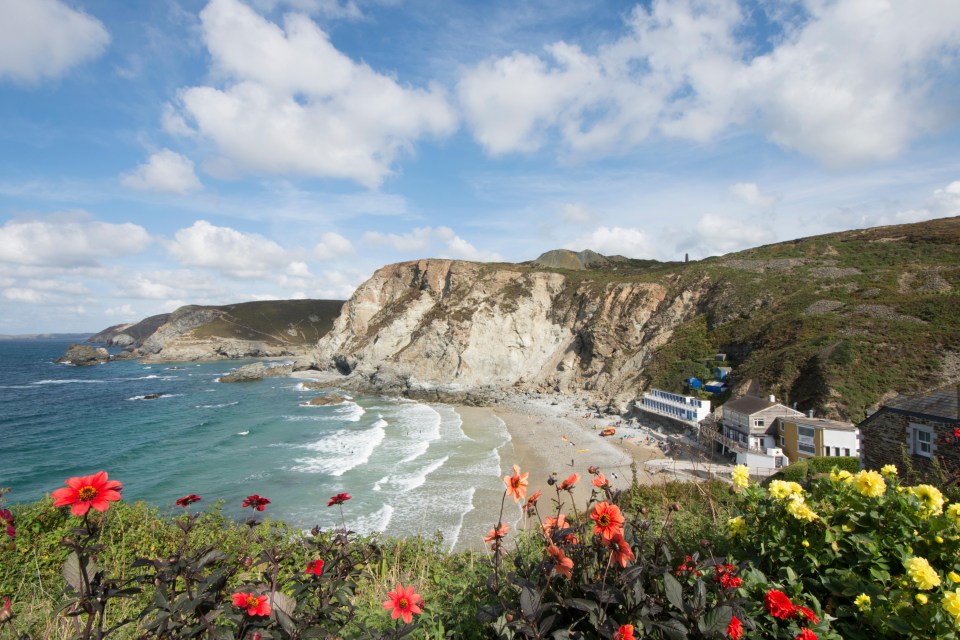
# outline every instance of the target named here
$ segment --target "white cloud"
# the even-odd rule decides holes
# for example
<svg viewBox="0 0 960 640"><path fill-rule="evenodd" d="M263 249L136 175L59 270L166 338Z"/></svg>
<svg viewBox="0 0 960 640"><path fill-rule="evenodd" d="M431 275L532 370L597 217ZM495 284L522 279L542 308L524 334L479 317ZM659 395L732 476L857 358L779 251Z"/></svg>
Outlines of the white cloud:
<svg viewBox="0 0 960 640"><path fill-rule="evenodd" d="M581 236L563 247L575 251L580 251L588 249L604 255L621 255L629 258L648 259L658 255L657 247L649 236L640 230L632 228L612 227L601 226L588 234Z"/></svg>
<svg viewBox="0 0 960 640"><path fill-rule="evenodd" d="M177 114L166 113L163 120L172 134L191 125L197 134L214 142L220 155L209 164L220 175L246 172L344 178L372 188L380 185L398 155L423 136L451 134L456 125L456 116L441 89L434 87L425 90L401 86L394 78L378 73L364 63L357 63L338 51L316 24L303 14L287 14L281 27L265 19L237 0L212 0L201 13L203 37L213 59L215 73L224 80L223 88L204 86L184 88L179 92Z"/></svg>
<svg viewBox="0 0 960 640"><path fill-rule="evenodd" d="M776 203L776 198L770 196L766 196L761 193L756 183L736 183L729 188L730 193L748 205L759 207L769 207Z"/></svg>
<svg viewBox="0 0 960 640"><path fill-rule="evenodd" d="M470 243L457 235L451 228L445 226L416 228L405 234L383 234L379 232L367 232L361 240L362 243L388 246L410 259L427 256L428 252L430 257L476 261L499 261L503 259L499 253L479 250Z"/></svg>
<svg viewBox="0 0 960 640"><path fill-rule="evenodd" d="M658 133L698 141L708 141L735 126L755 131L779 146L806 154L831 167L893 158L914 139L941 126L956 123L955 92L938 88L957 84L960 47L960 4L952 0L929 0L920 10L914 3L847 0L806 2L804 22L771 13L784 35L762 55L751 55L756 43L738 39L757 32L735 0L654 0L648 9L638 5L626 22L630 32L590 54L567 42L555 42L538 55L520 52L481 63L466 72L458 85L459 98L476 139L492 154L535 151L556 137L568 153L603 154L628 150Z"/></svg>
<svg viewBox="0 0 960 640"><path fill-rule="evenodd" d="M354 248L351 242L343 236L334 232L326 232L321 237L321 239L314 248L313 254L316 259L324 261L331 260L342 255L353 252Z"/></svg>
<svg viewBox="0 0 960 640"><path fill-rule="evenodd" d="M432 227L421 227L404 234L384 234L376 231L366 232L360 241L364 243L388 246L399 252L405 253L426 251L431 245Z"/></svg>
<svg viewBox="0 0 960 640"><path fill-rule="evenodd" d="M108 308L104 310L104 315L111 317L119 316L129 321L139 320L139 318L131 305L127 304L124 304L117 307Z"/></svg>
<svg viewBox="0 0 960 640"><path fill-rule="evenodd" d="M755 247L775 241L775 234L768 228L746 221L722 215L709 213L702 216L696 224L695 231L697 238L697 249L700 255L718 255Z"/></svg>
<svg viewBox="0 0 960 640"><path fill-rule="evenodd" d="M244 233L228 227L218 227L200 219L190 227L178 230L167 248L172 257L184 266L213 269L234 277L267 277L285 268L290 261L285 250L276 243L258 234Z"/></svg>
<svg viewBox="0 0 960 640"><path fill-rule="evenodd" d="M580 203L567 203L559 207L558 215L562 220L575 223L585 224L591 222L595 217L593 213L584 205Z"/></svg>
<svg viewBox="0 0 960 640"><path fill-rule="evenodd" d="M939 218L956 216L960 215L960 181L954 181L945 187L935 190L927 203L923 206L916 208L898 211L892 215L884 215L869 221L871 226L919 222Z"/></svg>
<svg viewBox="0 0 960 640"><path fill-rule="evenodd" d="M0 0L0 80L6 78L23 82L36 82L43 79L59 77L75 66L102 55L111 38L102 23L86 14L72 8L59 0Z"/></svg>
<svg viewBox="0 0 960 640"><path fill-rule="evenodd" d="M93 221L73 215L56 216L40 221L8 221L0 230L0 261L24 265L67 267L97 266L100 259L128 256L142 252L150 242L149 233L142 227L131 223L115 224Z"/></svg>
<svg viewBox="0 0 960 640"><path fill-rule="evenodd" d="M124 186L135 189L173 193L182 195L198 189L202 186L194 171L193 162L184 156L168 149L164 149L150 156L146 163L140 165L132 172L121 176L121 182Z"/></svg>
<svg viewBox="0 0 960 640"><path fill-rule="evenodd" d="M363 13L355 1L351 0L344 2L337 0L254 0L253 5L265 11L271 11L278 6L284 6L302 12L323 16L328 18L351 19L355 20L363 17Z"/></svg>
<svg viewBox="0 0 960 640"><path fill-rule="evenodd" d="M4 289L3 294L5 299L15 302L23 302L33 304L41 304L50 301L50 296L41 293L33 289L14 287Z"/></svg>
<svg viewBox="0 0 960 640"><path fill-rule="evenodd" d="M503 260L501 255L495 252L479 250L470 243L457 235L451 228L442 226L435 229L433 233L435 237L443 243L438 257L459 259L473 261L487 261L494 262Z"/></svg>

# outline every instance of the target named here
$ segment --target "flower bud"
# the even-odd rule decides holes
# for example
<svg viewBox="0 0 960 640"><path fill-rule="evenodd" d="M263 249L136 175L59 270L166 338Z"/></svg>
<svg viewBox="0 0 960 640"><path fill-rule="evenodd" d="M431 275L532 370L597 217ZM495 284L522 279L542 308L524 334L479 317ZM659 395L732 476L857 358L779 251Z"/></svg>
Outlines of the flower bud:
<svg viewBox="0 0 960 640"><path fill-rule="evenodd" d="M670 505L669 510L672 511L678 512L682 509L679 503L674 502Z"/></svg>

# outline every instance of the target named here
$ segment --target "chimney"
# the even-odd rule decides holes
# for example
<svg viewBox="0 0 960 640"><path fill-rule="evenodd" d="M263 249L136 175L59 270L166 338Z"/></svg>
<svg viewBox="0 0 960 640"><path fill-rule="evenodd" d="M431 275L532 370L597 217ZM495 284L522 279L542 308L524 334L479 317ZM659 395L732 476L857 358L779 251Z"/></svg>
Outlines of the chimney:
<svg viewBox="0 0 960 640"><path fill-rule="evenodd" d="M807 417L809 418L813 418L814 416L814 411L813 409L809 409L808 411L807 409Z"/></svg>
<svg viewBox="0 0 960 640"><path fill-rule="evenodd" d="M772 403L775 403L776 401L775 395L771 394L768 396L768 400Z"/></svg>

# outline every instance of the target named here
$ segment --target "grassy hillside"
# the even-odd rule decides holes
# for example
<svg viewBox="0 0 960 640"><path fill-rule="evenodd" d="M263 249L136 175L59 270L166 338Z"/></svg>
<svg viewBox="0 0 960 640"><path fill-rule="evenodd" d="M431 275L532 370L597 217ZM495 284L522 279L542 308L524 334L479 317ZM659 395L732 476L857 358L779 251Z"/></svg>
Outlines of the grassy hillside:
<svg viewBox="0 0 960 640"><path fill-rule="evenodd" d="M247 340L263 340L277 343L310 345L315 343L330 330L343 305L343 301L321 300L285 300L281 301L257 301L214 307L223 312L218 319L193 330L192 334L199 338L212 337L233 338Z"/></svg>
<svg viewBox="0 0 960 640"><path fill-rule="evenodd" d="M557 270L578 283L603 285L620 281L650 281L665 284L675 296L685 290L703 291L695 317L679 329L643 372L651 385L681 392L683 376L702 373L704 363L716 352L728 352L735 368L735 385L749 383L803 409L813 408L857 420L887 393L921 391L957 380L960 369L960 217L825 235L772 245L690 263L625 262L612 269L580 271Z"/></svg>

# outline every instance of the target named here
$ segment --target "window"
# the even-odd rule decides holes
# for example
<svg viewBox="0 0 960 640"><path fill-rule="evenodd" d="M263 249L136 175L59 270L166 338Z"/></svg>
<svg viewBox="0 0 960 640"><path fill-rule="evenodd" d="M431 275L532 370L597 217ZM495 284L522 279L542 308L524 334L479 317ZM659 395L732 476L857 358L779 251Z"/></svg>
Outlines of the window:
<svg viewBox="0 0 960 640"><path fill-rule="evenodd" d="M785 446L785 440L784 436L780 436L779 438L779 442L781 447Z"/></svg>
<svg viewBox="0 0 960 640"><path fill-rule="evenodd" d="M834 447L834 456L840 457L840 448L838 447Z"/></svg>
<svg viewBox="0 0 960 640"><path fill-rule="evenodd" d="M914 454L927 457L931 457L932 453L932 433L928 430L920 428L916 428L914 431L914 445L913 450Z"/></svg>
<svg viewBox="0 0 960 640"><path fill-rule="evenodd" d="M844 456L850 457L851 453L849 448L844 448Z"/></svg>
<svg viewBox="0 0 960 640"><path fill-rule="evenodd" d="M812 455L816 453L814 440L815 430L809 427L797 426L798 436L798 451L804 453ZM827 451L827 455L829 455L829 451Z"/></svg>
<svg viewBox="0 0 960 640"><path fill-rule="evenodd" d="M753 426L756 427L764 427L765 425L765 419L763 418L755 418L753 421Z"/></svg>

